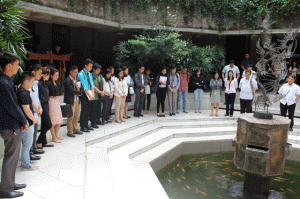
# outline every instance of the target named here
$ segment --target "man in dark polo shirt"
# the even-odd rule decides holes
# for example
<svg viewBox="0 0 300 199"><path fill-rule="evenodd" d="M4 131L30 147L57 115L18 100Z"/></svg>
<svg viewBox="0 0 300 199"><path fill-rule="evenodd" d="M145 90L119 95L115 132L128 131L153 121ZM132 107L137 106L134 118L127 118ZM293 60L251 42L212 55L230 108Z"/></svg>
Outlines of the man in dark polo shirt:
<svg viewBox="0 0 300 199"><path fill-rule="evenodd" d="M19 62L20 58L14 54L10 53L5 53L2 55L0 55L0 118L0 136L4 139L5 151L3 161L1 178L0 191L0 198L13 198L18 197L23 195L23 192L15 191L26 187L26 185L22 184L15 184L15 173L19 157L21 144L22 135L22 131L27 130L29 125L29 124L20 106L15 92L13 79L11 77L17 73L19 69Z"/></svg>

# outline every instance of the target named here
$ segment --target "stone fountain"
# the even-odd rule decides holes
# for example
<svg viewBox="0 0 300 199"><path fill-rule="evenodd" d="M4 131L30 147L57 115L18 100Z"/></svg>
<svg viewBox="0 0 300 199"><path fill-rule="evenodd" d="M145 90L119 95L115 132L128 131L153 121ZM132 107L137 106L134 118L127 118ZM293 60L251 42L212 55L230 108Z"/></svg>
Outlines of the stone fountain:
<svg viewBox="0 0 300 199"><path fill-rule="evenodd" d="M257 45L258 53L262 56L256 65L257 71L257 80L259 88L262 94L254 96L255 110L254 114L250 113L242 114L238 119L237 135L233 143L235 147L235 152L234 161L235 165L245 171L244 189L252 193L263 195L268 194L270 189L270 177L273 176L283 175L285 164L285 158L291 153L292 149L291 144L287 143L290 121L288 118L271 114L268 110L272 103L279 100L276 94L281 85L284 83L287 77L286 58L292 57L296 48L297 44L296 36L297 32L286 34L283 40L279 40L279 44L271 43L272 39L268 32L271 23L269 14L260 25L264 30L261 35L262 46L259 38ZM272 62L274 69L271 80L267 75L262 75L268 62ZM268 78L268 83L264 84L263 78Z"/></svg>

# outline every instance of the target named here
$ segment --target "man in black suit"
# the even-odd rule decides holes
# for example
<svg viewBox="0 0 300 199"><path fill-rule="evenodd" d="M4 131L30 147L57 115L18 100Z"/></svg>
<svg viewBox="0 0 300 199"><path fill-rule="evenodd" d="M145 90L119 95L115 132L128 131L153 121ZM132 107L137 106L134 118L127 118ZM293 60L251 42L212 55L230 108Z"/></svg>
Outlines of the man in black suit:
<svg viewBox="0 0 300 199"><path fill-rule="evenodd" d="M80 87L80 82L77 82L76 80L78 73L78 67L74 66L73 65L70 69L70 73L69 77L65 80L64 85L64 92L65 90L64 98L64 102L67 104L71 105L72 107L73 116L68 118L67 123L67 127L68 131L67 135L72 138L77 137L73 134L83 134L78 128L78 124L81 108L80 100L79 98L82 94L81 85Z"/></svg>
<svg viewBox="0 0 300 199"><path fill-rule="evenodd" d="M0 56L0 113L0 134L4 141L5 148L5 152L3 160L1 179L0 190L0 198L13 198L22 196L24 192L14 191L26 187L26 184L15 184L15 174L20 152L21 143L22 137L21 132L28 129L29 124L20 106L15 92L13 79L11 77L17 73L19 69L19 62L20 58L14 54L10 53L5 53Z"/></svg>
<svg viewBox="0 0 300 199"><path fill-rule="evenodd" d="M147 80L145 74L143 74L145 69L145 67L141 65L139 68L139 72L134 76L134 88L136 97L134 107L134 117L143 117L143 115L141 113L144 100L145 96L145 89L147 84Z"/></svg>

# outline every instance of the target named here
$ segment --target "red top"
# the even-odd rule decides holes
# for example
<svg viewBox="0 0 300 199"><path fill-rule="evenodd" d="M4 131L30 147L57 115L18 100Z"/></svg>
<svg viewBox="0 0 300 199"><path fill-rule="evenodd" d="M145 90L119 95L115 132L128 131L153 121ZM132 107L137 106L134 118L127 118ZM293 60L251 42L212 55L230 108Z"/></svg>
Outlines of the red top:
<svg viewBox="0 0 300 199"><path fill-rule="evenodd" d="M186 91L188 90L188 86L190 78L189 76L191 76L187 73L183 74L184 73L180 72L180 85L178 90L181 91Z"/></svg>

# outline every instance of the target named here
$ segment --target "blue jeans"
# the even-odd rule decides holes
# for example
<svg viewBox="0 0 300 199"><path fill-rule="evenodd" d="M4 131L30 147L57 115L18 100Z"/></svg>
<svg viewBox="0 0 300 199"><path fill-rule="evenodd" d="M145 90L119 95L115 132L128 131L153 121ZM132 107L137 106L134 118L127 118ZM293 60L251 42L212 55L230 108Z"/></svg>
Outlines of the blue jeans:
<svg viewBox="0 0 300 199"><path fill-rule="evenodd" d="M22 132L22 140L21 157L21 166L25 168L29 168L31 167L30 162L30 149L33 143L34 125L31 125L27 130Z"/></svg>
<svg viewBox="0 0 300 199"><path fill-rule="evenodd" d="M194 98L195 96L194 102L195 110L201 110L202 104L202 97L204 92L203 89L196 89L194 92ZM199 103L199 107L198 105Z"/></svg>
<svg viewBox="0 0 300 199"><path fill-rule="evenodd" d="M187 110L187 100L188 90L186 91L178 91L177 100L177 112L179 112L180 108L181 98L183 98L183 111L186 112Z"/></svg>

